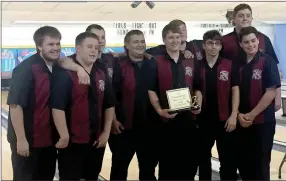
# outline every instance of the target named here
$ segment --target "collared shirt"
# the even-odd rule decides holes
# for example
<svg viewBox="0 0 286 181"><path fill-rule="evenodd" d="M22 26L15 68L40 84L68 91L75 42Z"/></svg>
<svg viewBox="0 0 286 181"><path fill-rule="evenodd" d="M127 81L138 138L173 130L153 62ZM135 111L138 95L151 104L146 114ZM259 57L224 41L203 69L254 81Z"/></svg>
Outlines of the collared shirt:
<svg viewBox="0 0 286 181"><path fill-rule="evenodd" d="M197 73L196 77L200 77L200 81L198 81L201 87L202 93L204 97L203 105L201 115L200 113L200 118L205 119L209 121L227 121L221 119L220 113L222 110L230 112L231 109L232 95L231 91L232 87L239 85L239 71L238 67L229 60L219 57L213 67L210 67L206 59L205 58L198 63L196 74ZM221 87L228 91L229 96L227 97L228 103L226 107L219 108L219 104L221 96L228 96L226 95L221 95L220 91ZM227 65L227 61L231 62L230 70L226 70L228 69ZM224 84L228 82L229 80L231 84ZM225 87L224 85L229 85L229 87Z"/></svg>
<svg viewBox="0 0 286 181"><path fill-rule="evenodd" d="M277 88L281 86L280 78L279 75L278 68L273 58L266 54L258 51L252 61L242 66L240 73L241 80L240 85L240 101L239 112L246 114L250 112L254 109L261 99L265 93L267 88ZM272 122L275 121L275 113L274 102L272 102L262 113L255 118L254 123Z"/></svg>
<svg viewBox="0 0 286 181"><path fill-rule="evenodd" d="M7 101L8 106L14 104L19 105L23 108L24 126L25 132L29 145L36 148L41 147L47 147L53 145L53 130L52 126L53 122L51 112L49 105L49 101L52 75L45 62L43 58L37 53L26 60L20 63L13 71L11 82L10 89ZM15 132L11 122L11 117L9 113L8 124L8 142L16 142L16 137Z"/></svg>
<svg viewBox="0 0 286 181"><path fill-rule="evenodd" d="M189 87L191 94L193 90L193 86L197 80L194 80L195 62L193 59L186 59L183 54L181 54L177 63L166 53L166 54L159 56L155 57L156 63L150 70L150 72L148 75L150 78L150 86L149 90L155 91L160 99L161 107L164 109L169 109L166 92L168 90Z"/></svg>
<svg viewBox="0 0 286 181"><path fill-rule="evenodd" d="M130 59L129 56L125 56L120 58L119 62L121 69L120 88L118 92L117 91L118 104L116 107L116 111L117 119L124 124L125 130L128 129L136 128L145 124L147 120L147 112L150 105L148 94L149 83L148 80L148 75L151 64L154 64L154 58L149 59L145 58L139 62L135 62Z"/></svg>
<svg viewBox="0 0 286 181"><path fill-rule="evenodd" d="M54 69L53 74L53 82L51 96L51 104L52 108L61 110L66 112L66 119L72 143L89 143L90 141L94 142L98 137L102 131L104 124L104 111L109 108L114 107L115 103L115 98L112 87L112 84L107 71L105 65L100 62L95 62L90 73L91 85L85 85L79 84L76 72L65 70L61 68ZM80 65L78 61L74 59L75 63Z"/></svg>

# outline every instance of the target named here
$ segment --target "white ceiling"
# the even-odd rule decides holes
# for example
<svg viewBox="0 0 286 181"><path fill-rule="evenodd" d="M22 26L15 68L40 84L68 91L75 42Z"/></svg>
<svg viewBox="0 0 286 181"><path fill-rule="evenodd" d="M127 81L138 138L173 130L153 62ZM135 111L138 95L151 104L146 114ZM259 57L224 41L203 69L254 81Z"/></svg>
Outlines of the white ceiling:
<svg viewBox="0 0 286 181"><path fill-rule="evenodd" d="M13 24L14 21L167 21L178 18L187 21L225 21L225 14L228 9L233 9L239 2L155 2L155 6L153 9L149 9L147 5L143 1L137 8L133 8L130 6L132 2L15 2L9 1L11 2L2 2L2 24L5 25ZM286 21L286 2L250 2L244 1L253 7L253 16L256 21Z"/></svg>

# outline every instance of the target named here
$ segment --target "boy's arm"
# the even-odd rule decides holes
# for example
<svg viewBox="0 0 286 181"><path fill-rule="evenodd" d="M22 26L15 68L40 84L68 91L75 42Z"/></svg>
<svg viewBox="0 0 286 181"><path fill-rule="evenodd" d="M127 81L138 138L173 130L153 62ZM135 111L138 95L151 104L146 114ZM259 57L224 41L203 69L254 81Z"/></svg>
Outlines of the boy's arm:
<svg viewBox="0 0 286 181"><path fill-rule="evenodd" d="M84 69L80 65L75 63L71 57L75 56L75 54L70 57L68 57L60 58L58 61L59 66L67 70L71 70L72 71L77 72L77 74L79 81L80 84L84 84L89 85L90 83L90 77Z"/></svg>

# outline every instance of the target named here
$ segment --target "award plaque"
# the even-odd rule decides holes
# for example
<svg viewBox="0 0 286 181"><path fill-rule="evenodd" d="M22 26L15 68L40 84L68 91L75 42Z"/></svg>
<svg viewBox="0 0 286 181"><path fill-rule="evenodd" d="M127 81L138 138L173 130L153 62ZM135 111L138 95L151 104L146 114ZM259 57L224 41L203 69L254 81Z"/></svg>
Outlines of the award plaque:
<svg viewBox="0 0 286 181"><path fill-rule="evenodd" d="M192 111L200 109L200 108L198 105L197 97L195 96L191 96L191 94L189 88L182 88L178 89L174 89L166 91L168 101L169 105L170 113L176 113L187 110L191 110Z"/></svg>

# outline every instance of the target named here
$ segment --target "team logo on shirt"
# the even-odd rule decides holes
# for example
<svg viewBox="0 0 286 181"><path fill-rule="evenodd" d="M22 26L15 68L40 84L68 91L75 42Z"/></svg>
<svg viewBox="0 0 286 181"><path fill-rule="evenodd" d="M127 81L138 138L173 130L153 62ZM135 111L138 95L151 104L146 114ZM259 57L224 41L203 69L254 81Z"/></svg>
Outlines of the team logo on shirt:
<svg viewBox="0 0 286 181"><path fill-rule="evenodd" d="M185 67L185 75L190 76L192 76L192 68L188 66L189 67Z"/></svg>
<svg viewBox="0 0 286 181"><path fill-rule="evenodd" d="M262 74L262 70L258 69L254 69L256 70L253 70L252 79L258 80L261 79Z"/></svg>
<svg viewBox="0 0 286 181"><path fill-rule="evenodd" d="M202 56L201 52L196 52L197 61L198 60L202 60Z"/></svg>
<svg viewBox="0 0 286 181"><path fill-rule="evenodd" d="M104 91L105 83L103 80L99 80L99 89L102 91Z"/></svg>
<svg viewBox="0 0 286 181"><path fill-rule="evenodd" d="M226 81L229 79L229 72L227 71L221 71L220 73L219 80Z"/></svg>
<svg viewBox="0 0 286 181"><path fill-rule="evenodd" d="M112 68L108 68L108 74L111 79L113 75L113 69Z"/></svg>

